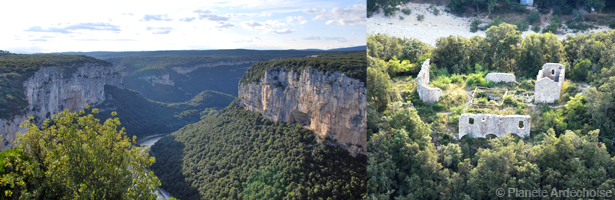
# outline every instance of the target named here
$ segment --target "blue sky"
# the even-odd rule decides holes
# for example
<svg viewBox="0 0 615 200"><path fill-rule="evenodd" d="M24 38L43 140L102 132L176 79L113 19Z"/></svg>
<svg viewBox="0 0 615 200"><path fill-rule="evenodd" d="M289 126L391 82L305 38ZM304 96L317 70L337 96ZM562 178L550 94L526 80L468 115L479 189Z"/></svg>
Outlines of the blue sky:
<svg viewBox="0 0 615 200"><path fill-rule="evenodd" d="M139 51L162 50L204 49L306 49L311 48L326 49L366 45L366 9L365 0L324 1L318 0L235 0L231 1L219 0L193 1L145 1L107 0L94 3L84 3L87 1L16 1L4 2L0 9L0 23L3 27L0 33L0 49L18 53L58 52L71 51Z"/></svg>

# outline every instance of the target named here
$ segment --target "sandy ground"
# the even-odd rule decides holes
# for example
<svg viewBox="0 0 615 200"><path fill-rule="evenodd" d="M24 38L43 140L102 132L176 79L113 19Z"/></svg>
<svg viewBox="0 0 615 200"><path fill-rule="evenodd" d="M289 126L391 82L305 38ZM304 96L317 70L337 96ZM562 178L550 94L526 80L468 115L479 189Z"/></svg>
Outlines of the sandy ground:
<svg viewBox="0 0 615 200"><path fill-rule="evenodd" d="M472 18L458 17L452 14L444 12L446 6L434 6L440 11L440 15L434 16L432 9L429 9L429 4L408 3L397 7L404 8L408 8L412 10L411 15L404 15L401 11L397 12L395 16L389 17L385 17L383 12L378 13L367 19L367 34L374 35L379 33L404 38L416 38L433 46L435 46L437 38L444 37L451 35L456 35L469 38L476 35L485 36L485 31L478 31L474 33L470 32L470 25ZM601 32L610 29L604 26L587 32ZM421 14L425 16L424 21L417 21L417 14ZM567 37L563 34L557 34L556 36L561 39ZM522 33L522 37L534 31L530 30ZM403 21L398 17L403 16Z"/></svg>

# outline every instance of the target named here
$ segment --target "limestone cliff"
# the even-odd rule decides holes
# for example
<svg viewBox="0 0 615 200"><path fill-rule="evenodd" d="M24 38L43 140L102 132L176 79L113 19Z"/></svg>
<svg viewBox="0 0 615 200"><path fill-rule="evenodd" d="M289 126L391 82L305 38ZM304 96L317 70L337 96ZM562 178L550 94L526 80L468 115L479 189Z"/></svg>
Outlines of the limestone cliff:
<svg viewBox="0 0 615 200"><path fill-rule="evenodd" d="M285 67L274 67L266 70L265 74L257 81L239 85L240 105L249 110L262 113L264 117L276 121L281 120L289 123L300 124L307 128L312 129L318 135L324 138L328 136L339 146L350 151L353 156L365 152L366 146L366 89L364 83L356 79L348 77L340 72L325 72L309 67L299 72Z"/></svg>
<svg viewBox="0 0 615 200"><path fill-rule="evenodd" d="M94 64L87 63L80 67L73 73L67 76L57 66L48 66L42 67L23 83L24 92L28 102L28 106L21 115L14 116L9 119L0 119L0 130L3 140L0 144L2 150L13 148L17 133L23 133L26 128L20 128L19 124L28 118L28 116L33 116L38 125L46 118L50 118L52 115L67 109L73 112L83 109L87 105L95 105L105 101L104 85L112 85L121 88L123 87L121 75L111 66L106 67Z"/></svg>

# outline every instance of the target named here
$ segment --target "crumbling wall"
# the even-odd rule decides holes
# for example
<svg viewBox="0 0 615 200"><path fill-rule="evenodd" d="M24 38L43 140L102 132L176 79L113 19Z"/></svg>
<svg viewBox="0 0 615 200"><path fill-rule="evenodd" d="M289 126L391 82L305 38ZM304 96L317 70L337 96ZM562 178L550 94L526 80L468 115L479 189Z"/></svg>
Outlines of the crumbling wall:
<svg viewBox="0 0 615 200"><path fill-rule="evenodd" d="M515 134L521 137L530 136L530 115L510 115L506 116L490 114L461 114L459 121L459 132L458 139L469 134L476 138L485 138L488 134L492 134L498 137L508 134Z"/></svg>
<svg viewBox="0 0 615 200"><path fill-rule="evenodd" d="M486 80L491 81L495 83L504 82L508 83L512 82L516 82L516 78L514 74L504 73L488 73L485 78Z"/></svg>
<svg viewBox="0 0 615 200"><path fill-rule="evenodd" d="M561 88L563 83L565 79L565 68L563 65L556 63L546 63L538 73L535 85L535 103L553 103L554 101L559 99L561 92Z"/></svg>
<svg viewBox="0 0 615 200"><path fill-rule="evenodd" d="M426 85L429 83L429 65L430 59L427 59L423 64L421 69L417 77L417 90L419 94L420 99L424 102L428 102L431 103L439 101L439 99L442 95L442 93L441 89L437 88L431 88Z"/></svg>

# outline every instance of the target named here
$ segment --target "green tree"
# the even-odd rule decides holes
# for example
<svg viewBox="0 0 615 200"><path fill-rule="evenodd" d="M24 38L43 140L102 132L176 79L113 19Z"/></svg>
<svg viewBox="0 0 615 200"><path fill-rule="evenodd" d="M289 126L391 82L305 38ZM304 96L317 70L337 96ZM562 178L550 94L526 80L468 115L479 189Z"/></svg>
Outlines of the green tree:
<svg viewBox="0 0 615 200"><path fill-rule="evenodd" d="M147 153L148 148L134 146L135 136L130 140L122 128L118 133L117 129L120 123L118 118L108 119L102 124L91 114L84 116L85 111L73 113L66 110L53 116L51 122L47 119L40 128L33 124L28 120L20 125L28 127L28 131L18 136L17 156L12 155L16 162L3 167L13 169L2 175L2 186L11 186L11 190L5 190L4 194L11 198L32 199L156 199L155 193L160 182L153 172L146 169L156 160ZM92 113L97 113L98 109L93 109Z"/></svg>
<svg viewBox="0 0 615 200"><path fill-rule="evenodd" d="M521 41L521 36L520 32L516 30L516 27L517 26L505 23L499 25L494 27L490 27L486 32L486 43L489 45L486 58L490 64L489 69L497 69L501 72L512 72L516 71L517 61L516 61L519 53L519 49L518 45Z"/></svg>
<svg viewBox="0 0 615 200"><path fill-rule="evenodd" d="M399 100L401 98L395 89L395 85L391 82L389 74L387 73L388 67L386 63L382 60L368 56L367 83L366 90L367 88L367 96L368 100L375 106L378 111L382 111L386 110L387 105L391 102Z"/></svg>

